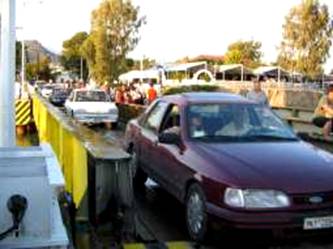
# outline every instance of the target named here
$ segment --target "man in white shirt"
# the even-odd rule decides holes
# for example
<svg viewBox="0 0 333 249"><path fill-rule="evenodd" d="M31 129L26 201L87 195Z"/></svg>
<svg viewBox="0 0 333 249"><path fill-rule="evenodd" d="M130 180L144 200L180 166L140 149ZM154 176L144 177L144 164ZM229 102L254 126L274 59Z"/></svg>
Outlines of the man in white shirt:
<svg viewBox="0 0 333 249"><path fill-rule="evenodd" d="M268 99L264 91L262 91L261 84L262 83L257 80L256 79L253 83L253 90L252 90L247 94L247 98L256 102L259 104L264 105L269 105Z"/></svg>
<svg viewBox="0 0 333 249"><path fill-rule="evenodd" d="M15 83L15 97L16 99L20 99L21 97L21 92L22 94L21 89L21 83L17 81Z"/></svg>

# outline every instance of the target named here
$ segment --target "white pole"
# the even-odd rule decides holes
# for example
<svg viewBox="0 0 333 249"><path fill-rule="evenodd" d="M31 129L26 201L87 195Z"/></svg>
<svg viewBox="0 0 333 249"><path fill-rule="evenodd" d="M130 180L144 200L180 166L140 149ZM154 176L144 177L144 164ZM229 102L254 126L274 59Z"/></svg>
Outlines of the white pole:
<svg viewBox="0 0 333 249"><path fill-rule="evenodd" d="M217 80L217 64L215 63L213 67L214 70L213 75L214 79L213 77L213 80L215 84Z"/></svg>
<svg viewBox="0 0 333 249"><path fill-rule="evenodd" d="M244 80L244 65L241 65L241 82L245 81Z"/></svg>
<svg viewBox="0 0 333 249"><path fill-rule="evenodd" d="M83 80L83 58L81 55L80 60L80 79Z"/></svg>
<svg viewBox="0 0 333 249"><path fill-rule="evenodd" d="M143 78L142 77L143 73L141 72L143 72L144 62L145 55L143 55L140 61L140 82L143 83Z"/></svg>
<svg viewBox="0 0 333 249"><path fill-rule="evenodd" d="M20 93L22 93L22 91L25 81L25 48L24 27L22 27L22 33L21 50L21 80ZM23 25L25 22L25 13L26 1L23 1L23 8L22 15ZM21 94L20 95L21 97Z"/></svg>
<svg viewBox="0 0 333 249"><path fill-rule="evenodd" d="M15 131L15 119L14 96L15 70L15 44L16 40L15 29L15 0L0 0L1 26L1 35L0 40L1 44L0 57L0 123L0 147L15 147L16 142Z"/></svg>

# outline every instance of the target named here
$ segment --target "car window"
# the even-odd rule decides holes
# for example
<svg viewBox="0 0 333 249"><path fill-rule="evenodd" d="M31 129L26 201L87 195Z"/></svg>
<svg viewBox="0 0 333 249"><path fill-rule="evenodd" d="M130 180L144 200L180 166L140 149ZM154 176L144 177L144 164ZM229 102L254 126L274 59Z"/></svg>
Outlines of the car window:
<svg viewBox="0 0 333 249"><path fill-rule="evenodd" d="M78 91L76 94L75 102L104 102L108 101L108 99L106 93L102 91Z"/></svg>
<svg viewBox="0 0 333 249"><path fill-rule="evenodd" d="M167 132L165 131L176 132L180 132L180 110L179 106L175 105L173 105L168 108L168 111L165 116L161 130L161 132Z"/></svg>
<svg viewBox="0 0 333 249"><path fill-rule="evenodd" d="M168 103L162 102L158 102L151 112L149 113L147 118L144 124L144 127L157 133L161 124L162 121L165 113L168 107Z"/></svg>
<svg viewBox="0 0 333 249"><path fill-rule="evenodd" d="M208 142L224 141L229 142L231 141L244 142L287 140L297 141L295 134L268 108L263 106L251 104L239 104L229 103L227 104L195 104L190 106L188 110L188 127L187 127L190 138L199 139L203 139Z"/></svg>

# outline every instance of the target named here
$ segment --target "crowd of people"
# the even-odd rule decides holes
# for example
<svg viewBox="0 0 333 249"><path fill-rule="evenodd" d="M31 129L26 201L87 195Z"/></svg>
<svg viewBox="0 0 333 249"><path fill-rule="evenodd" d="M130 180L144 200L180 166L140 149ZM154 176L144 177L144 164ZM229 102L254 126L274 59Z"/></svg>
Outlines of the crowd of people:
<svg viewBox="0 0 333 249"><path fill-rule="evenodd" d="M116 104L132 104L147 105L153 102L158 97L158 93L155 87L153 82L150 82L147 89L146 84L136 83L132 83L128 85L123 84L118 86L112 87L107 83L101 86L96 86L98 85L92 83L88 84L81 80L77 81L71 81L73 82L67 81L63 82L65 89L69 89L71 90L75 89L90 88L99 88L107 93Z"/></svg>
<svg viewBox="0 0 333 249"><path fill-rule="evenodd" d="M157 91L155 88L153 83L150 83L148 89L146 90L142 85L136 86L133 84L128 85L130 86L123 85L114 89L111 89L111 90L110 94L114 96L114 101L118 104L136 104L143 105L152 103L158 96Z"/></svg>

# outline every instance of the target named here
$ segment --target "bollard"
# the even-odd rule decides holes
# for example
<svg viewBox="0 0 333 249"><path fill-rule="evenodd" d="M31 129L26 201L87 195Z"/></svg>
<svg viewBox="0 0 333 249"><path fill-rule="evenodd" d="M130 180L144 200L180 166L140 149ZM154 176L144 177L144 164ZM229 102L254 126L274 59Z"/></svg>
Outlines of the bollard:
<svg viewBox="0 0 333 249"><path fill-rule="evenodd" d="M103 160L97 158L89 154L88 159L88 199L89 219L95 227L102 223L115 218L120 215L121 216L126 215L126 219L129 210L133 207L133 201L132 178L129 161L129 157L122 160L115 160L111 159L107 160L103 159Z"/></svg>

